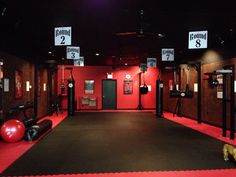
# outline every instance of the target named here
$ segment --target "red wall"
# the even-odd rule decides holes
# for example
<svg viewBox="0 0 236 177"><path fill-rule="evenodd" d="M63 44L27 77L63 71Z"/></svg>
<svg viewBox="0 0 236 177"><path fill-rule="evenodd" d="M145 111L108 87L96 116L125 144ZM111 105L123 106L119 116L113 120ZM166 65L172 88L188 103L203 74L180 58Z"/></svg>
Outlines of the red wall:
<svg viewBox="0 0 236 177"><path fill-rule="evenodd" d="M113 73L113 79L117 80L117 109L136 109L138 105L139 99L138 101L139 85L139 74L140 70L138 66L126 67L128 66L113 69L112 67L108 66L87 66L83 67L65 66L68 67L73 68L72 72L75 82L75 97L77 101L77 109L79 109L79 101L80 97L84 96L88 96L92 98L98 97L98 109L102 109L102 80L107 78L107 73ZM144 77L146 85L151 85L151 91L146 95L142 95L142 106L145 108L155 108L156 102L156 87L155 87L159 72L158 68L149 68L147 72L142 75L142 84ZM133 94L127 95L123 95L123 83L126 74L130 74L133 81ZM84 94L84 80L95 80L95 93L91 95ZM62 73L61 66L59 66L58 73L58 94L61 94L60 87L62 79ZM70 77L70 70L65 70L65 81ZM67 108L66 104L67 102L66 97L63 100L63 108Z"/></svg>

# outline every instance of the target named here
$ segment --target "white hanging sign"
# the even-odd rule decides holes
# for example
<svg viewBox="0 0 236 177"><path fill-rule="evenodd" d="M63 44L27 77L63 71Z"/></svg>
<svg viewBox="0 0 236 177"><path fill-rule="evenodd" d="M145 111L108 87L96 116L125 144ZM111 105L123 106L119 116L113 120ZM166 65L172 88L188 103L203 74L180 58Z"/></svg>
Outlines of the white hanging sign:
<svg viewBox="0 0 236 177"><path fill-rule="evenodd" d="M174 49L172 48L163 48L162 51L162 61L174 61Z"/></svg>
<svg viewBox="0 0 236 177"><path fill-rule="evenodd" d="M55 27L54 32L54 37L55 41L54 42L55 46L62 46L71 45L72 31L71 27Z"/></svg>
<svg viewBox="0 0 236 177"><path fill-rule="evenodd" d="M192 32L189 32L189 39L188 48L191 49L198 49L207 48L207 47L208 31L196 31Z"/></svg>
<svg viewBox="0 0 236 177"><path fill-rule="evenodd" d="M81 55L80 59L78 59L74 60L74 66L79 66L83 67L84 65L84 57L82 56Z"/></svg>
<svg viewBox="0 0 236 177"><path fill-rule="evenodd" d="M67 50L66 54L67 52L67 59L71 59L75 60L76 59L80 59L80 47L77 47L67 46L66 52Z"/></svg>
<svg viewBox="0 0 236 177"><path fill-rule="evenodd" d="M157 63L156 65L156 58L147 58L147 65L148 69L150 67L156 67Z"/></svg>

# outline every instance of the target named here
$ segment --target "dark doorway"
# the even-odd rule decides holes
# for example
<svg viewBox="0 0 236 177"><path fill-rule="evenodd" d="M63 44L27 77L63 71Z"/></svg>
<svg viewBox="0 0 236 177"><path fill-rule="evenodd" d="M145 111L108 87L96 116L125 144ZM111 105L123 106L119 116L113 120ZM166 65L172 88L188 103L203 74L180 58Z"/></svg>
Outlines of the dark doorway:
<svg viewBox="0 0 236 177"><path fill-rule="evenodd" d="M102 80L102 109L110 110L114 110L117 109L117 81L115 80Z"/></svg>

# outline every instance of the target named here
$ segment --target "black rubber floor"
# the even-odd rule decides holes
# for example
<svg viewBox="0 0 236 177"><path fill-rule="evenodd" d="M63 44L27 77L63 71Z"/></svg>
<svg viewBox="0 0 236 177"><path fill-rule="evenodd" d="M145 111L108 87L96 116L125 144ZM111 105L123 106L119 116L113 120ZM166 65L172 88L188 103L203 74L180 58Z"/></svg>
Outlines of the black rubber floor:
<svg viewBox="0 0 236 177"><path fill-rule="evenodd" d="M151 113L78 113L76 116L68 118L64 121L6 170L2 175L36 175L59 174L89 173L110 172L130 172L170 170L190 170L235 168L235 163L228 162L224 162L222 152L223 143L210 137L165 119L156 119L155 115Z"/></svg>

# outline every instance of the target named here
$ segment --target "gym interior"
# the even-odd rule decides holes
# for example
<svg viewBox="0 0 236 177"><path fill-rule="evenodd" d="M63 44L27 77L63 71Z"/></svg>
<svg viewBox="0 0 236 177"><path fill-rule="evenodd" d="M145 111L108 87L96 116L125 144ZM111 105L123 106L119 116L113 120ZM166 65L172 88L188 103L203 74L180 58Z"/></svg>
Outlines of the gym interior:
<svg viewBox="0 0 236 177"><path fill-rule="evenodd" d="M33 2L29 1L19 2L0 0L0 30L2 34L0 42L0 176L111 177L233 177L236 173L235 165L236 159L235 121L236 63L236 33L235 10L232 3L210 3L202 1L197 4L188 4L184 1L178 2L151 1L145 2L141 0L133 1L67 1Z"/></svg>

